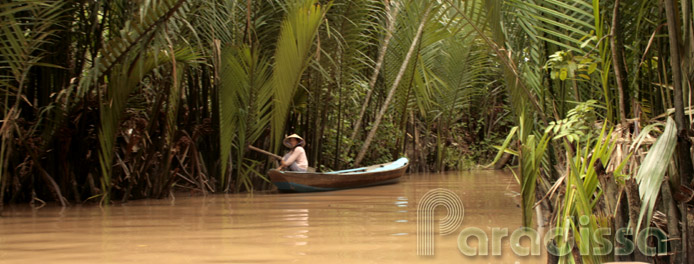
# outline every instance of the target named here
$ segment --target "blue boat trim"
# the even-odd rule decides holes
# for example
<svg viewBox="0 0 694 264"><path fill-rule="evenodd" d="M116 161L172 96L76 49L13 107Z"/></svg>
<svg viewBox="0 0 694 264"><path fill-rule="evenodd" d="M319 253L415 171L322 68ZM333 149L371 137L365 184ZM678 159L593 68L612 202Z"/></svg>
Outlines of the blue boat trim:
<svg viewBox="0 0 694 264"><path fill-rule="evenodd" d="M368 170L368 172L376 172L396 169L404 166L408 164L409 160L407 158L403 157L389 164L387 164L379 168L372 169ZM357 173L366 172L368 167L363 167L359 168L351 169L336 171L328 172L324 172L324 174L334 174Z"/></svg>

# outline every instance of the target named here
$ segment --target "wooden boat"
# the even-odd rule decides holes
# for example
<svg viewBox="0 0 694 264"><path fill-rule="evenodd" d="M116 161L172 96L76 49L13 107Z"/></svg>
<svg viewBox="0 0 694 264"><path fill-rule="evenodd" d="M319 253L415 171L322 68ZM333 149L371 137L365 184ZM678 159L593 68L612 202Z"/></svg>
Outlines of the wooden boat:
<svg viewBox="0 0 694 264"><path fill-rule="evenodd" d="M314 172L281 171L274 169L268 172L270 179L278 188L281 192L304 192L327 191L372 186L393 183L397 182L404 173L409 163L408 159L403 157L395 161L366 167L338 171L318 173Z"/></svg>

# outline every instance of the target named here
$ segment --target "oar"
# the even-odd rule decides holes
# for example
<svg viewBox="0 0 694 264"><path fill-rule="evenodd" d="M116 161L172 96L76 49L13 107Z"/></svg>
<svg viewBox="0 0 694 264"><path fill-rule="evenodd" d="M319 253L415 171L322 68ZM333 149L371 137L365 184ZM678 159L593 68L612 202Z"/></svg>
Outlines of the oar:
<svg viewBox="0 0 694 264"><path fill-rule="evenodd" d="M276 159L280 161L282 161L282 157L280 156L265 150L249 145L248 148L248 149L253 150L260 153L267 155ZM310 167L307 167L307 172L316 172L316 169L312 167L308 166Z"/></svg>
<svg viewBox="0 0 694 264"><path fill-rule="evenodd" d="M248 148L249 149L253 150L258 152L269 156L281 161L282 159L282 157L273 153L266 151L262 149L260 149L256 147L249 145Z"/></svg>

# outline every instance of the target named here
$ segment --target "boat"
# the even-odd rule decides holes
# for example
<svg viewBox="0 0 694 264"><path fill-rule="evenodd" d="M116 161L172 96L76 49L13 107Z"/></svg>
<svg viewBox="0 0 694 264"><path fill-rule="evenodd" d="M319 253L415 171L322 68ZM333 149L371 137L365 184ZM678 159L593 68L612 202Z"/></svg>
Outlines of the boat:
<svg viewBox="0 0 694 264"><path fill-rule="evenodd" d="M280 192L308 192L329 191L353 188L358 188L385 184L396 183L406 170L409 164L409 160L405 156L395 161L366 167L328 172L309 172L283 171L272 169L268 173L272 183L276 185Z"/></svg>

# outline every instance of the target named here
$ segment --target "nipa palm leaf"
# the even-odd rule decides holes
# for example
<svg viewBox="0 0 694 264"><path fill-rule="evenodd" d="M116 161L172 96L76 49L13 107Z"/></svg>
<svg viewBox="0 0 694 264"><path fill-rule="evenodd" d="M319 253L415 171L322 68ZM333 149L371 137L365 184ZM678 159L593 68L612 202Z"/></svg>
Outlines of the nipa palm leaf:
<svg viewBox="0 0 694 264"><path fill-rule="evenodd" d="M668 117L667 123L664 132L653 145L642 162L635 178L639 185L639 194L642 204L639 214L639 218L636 231L640 229L645 215L646 226L650 225L656 201L661 188L662 183L669 164L674 153L677 140L677 131L675 123L673 119Z"/></svg>
<svg viewBox="0 0 694 264"><path fill-rule="evenodd" d="M310 59L309 55L311 47L319 26L326 11L329 7L324 7L318 4L316 0L302 0L293 4L286 17L282 23L274 57L274 65L272 79L274 94L273 102L274 102L271 131L272 129L273 149L277 152L279 149L281 140L284 132L285 124L296 89L299 87L299 82L304 71L307 67Z"/></svg>

